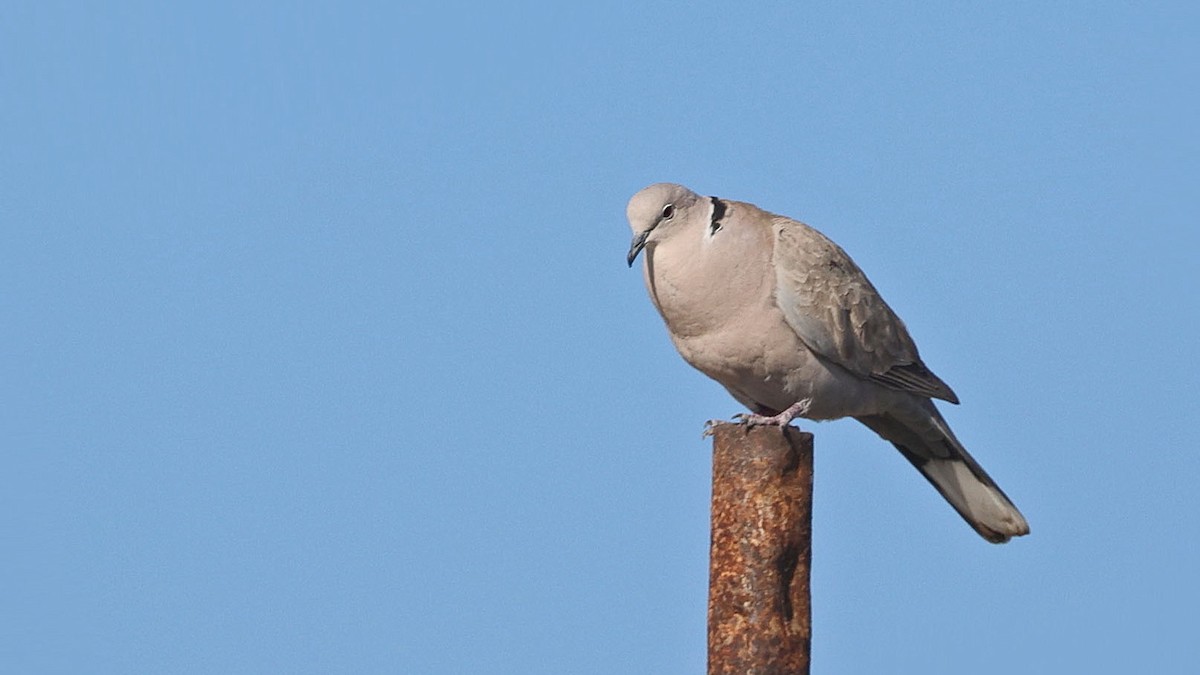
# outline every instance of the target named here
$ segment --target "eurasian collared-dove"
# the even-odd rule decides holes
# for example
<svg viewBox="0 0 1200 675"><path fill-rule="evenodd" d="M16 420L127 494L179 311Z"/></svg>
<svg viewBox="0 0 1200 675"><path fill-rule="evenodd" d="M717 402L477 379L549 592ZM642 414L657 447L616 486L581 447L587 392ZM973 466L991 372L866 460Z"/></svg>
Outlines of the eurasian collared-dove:
<svg viewBox="0 0 1200 675"><path fill-rule="evenodd" d="M959 403L954 391L926 367L905 327L850 257L827 237L802 223L761 210L752 204L700 196L678 184L654 184L635 194L626 211L634 235L627 259L630 266L644 249L644 276L649 293L666 324L674 345L687 362L721 384L752 413L738 416L744 423L785 425L797 417L819 420L853 417L896 446L980 535L997 544L1029 532L1027 521L957 439L930 399Z"/></svg>

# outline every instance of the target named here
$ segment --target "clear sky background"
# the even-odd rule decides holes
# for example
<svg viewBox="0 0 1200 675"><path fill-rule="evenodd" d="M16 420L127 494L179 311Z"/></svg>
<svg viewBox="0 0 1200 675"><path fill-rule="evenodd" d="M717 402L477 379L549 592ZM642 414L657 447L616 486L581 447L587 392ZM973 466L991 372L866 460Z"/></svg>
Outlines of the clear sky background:
<svg viewBox="0 0 1200 675"><path fill-rule="evenodd" d="M8 673L701 673L704 667L710 453L701 423L740 411L733 399L677 357L635 271L626 268L626 200L645 184L667 180L806 220L847 248L907 323L929 365L958 391L963 405L942 407L960 436L1030 519L1033 535L998 548L979 539L890 446L851 421L804 425L817 433L813 673L1193 673L1200 658L1200 464L1198 30L1197 4L1061 3L764 4L735 10L730 3L394 3L114 3L7 3L0 12L0 319L3 457L0 497L0 671Z"/></svg>

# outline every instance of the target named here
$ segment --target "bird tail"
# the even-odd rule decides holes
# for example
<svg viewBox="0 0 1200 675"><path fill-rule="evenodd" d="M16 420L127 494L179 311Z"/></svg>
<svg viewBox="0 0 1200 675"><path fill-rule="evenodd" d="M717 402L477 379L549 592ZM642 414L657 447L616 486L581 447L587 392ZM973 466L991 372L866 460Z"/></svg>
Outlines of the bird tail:
<svg viewBox="0 0 1200 675"><path fill-rule="evenodd" d="M993 543L1004 543L1013 537L1028 534L1030 530L1026 520L1005 494L971 456L957 439L931 401L923 399L915 406L882 414L856 417L859 421L893 444L926 478L955 509L983 538Z"/></svg>

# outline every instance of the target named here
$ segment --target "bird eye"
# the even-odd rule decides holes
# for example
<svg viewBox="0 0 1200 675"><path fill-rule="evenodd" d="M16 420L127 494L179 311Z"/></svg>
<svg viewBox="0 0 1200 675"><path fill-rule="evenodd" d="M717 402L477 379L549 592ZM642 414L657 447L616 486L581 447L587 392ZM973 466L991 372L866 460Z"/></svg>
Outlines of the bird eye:
<svg viewBox="0 0 1200 675"><path fill-rule="evenodd" d="M674 216L675 212L675 208L673 204L668 204L663 207L661 214L662 219L669 220Z"/></svg>

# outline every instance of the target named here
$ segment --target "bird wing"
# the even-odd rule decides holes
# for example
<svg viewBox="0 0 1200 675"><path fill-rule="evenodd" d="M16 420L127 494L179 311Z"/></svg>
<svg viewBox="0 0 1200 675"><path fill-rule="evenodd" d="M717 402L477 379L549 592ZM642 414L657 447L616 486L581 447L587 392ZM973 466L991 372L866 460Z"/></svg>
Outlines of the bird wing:
<svg viewBox="0 0 1200 675"><path fill-rule="evenodd" d="M862 271L842 249L818 231L800 222L777 216L772 221L775 245L773 255L776 278L776 302L789 325L807 346L820 356L858 375L891 388L958 403L957 397L949 386L928 369L921 360L916 346L902 321L886 303Z"/></svg>

